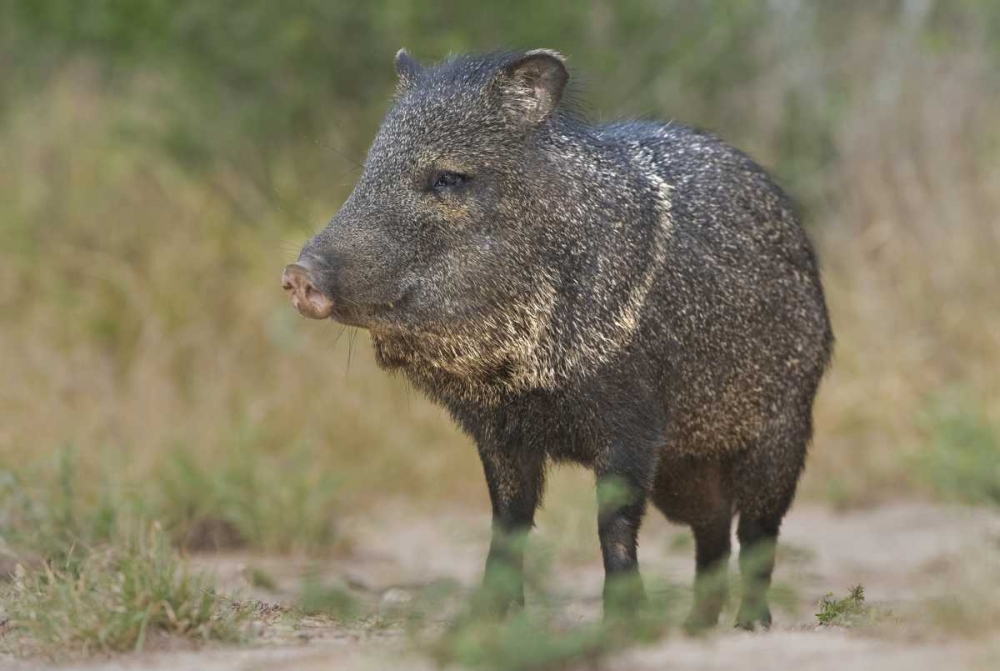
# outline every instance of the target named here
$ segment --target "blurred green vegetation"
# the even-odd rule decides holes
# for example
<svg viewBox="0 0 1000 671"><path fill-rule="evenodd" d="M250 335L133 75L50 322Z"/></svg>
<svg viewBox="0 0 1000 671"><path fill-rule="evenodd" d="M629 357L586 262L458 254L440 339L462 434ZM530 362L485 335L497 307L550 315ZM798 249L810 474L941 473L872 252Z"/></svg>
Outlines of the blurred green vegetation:
<svg viewBox="0 0 1000 671"><path fill-rule="evenodd" d="M912 43L931 51L959 50L963 39L981 39L999 66L1000 6L986 1L844 0L834 3L782 0L763 5L735 0L692 3L679 0L592 1L573 5L525 0L506 2L303 0L287 3L235 0L207 3L194 0L100 0L78 3L55 0L13 0L0 6L0 60L8 74L1 84L6 108L72 63L85 58L103 86L122 96L140 78L149 86L142 92L163 115L163 125L129 127L130 138L159 144L159 149L189 169L236 164L268 198L281 198L269 177L269 165L291 145L314 142L332 125L342 125L346 134L332 150L353 161L360 159L394 85L390 58L401 45L428 61L456 52L552 45L567 54L578 75L580 97L604 116L666 116L719 131L759 154L810 204L826 196L821 173L837 158L834 134L843 115L851 114L858 94L854 66L840 58L845 35L857 28L884 31L886 59L904 59Z"/></svg>
<svg viewBox="0 0 1000 671"><path fill-rule="evenodd" d="M848 595L838 600L832 592L824 595L818 604L819 612L815 614L819 625L832 625L849 627L870 625L874 624L880 619L892 617L891 611L874 608L866 602L863 584L859 584L850 588Z"/></svg>
<svg viewBox="0 0 1000 671"><path fill-rule="evenodd" d="M800 496L846 507L917 495L996 505L1000 488L1000 300L1000 124L1000 4L991 0L723 0L537 1L323 0L5 0L0 9L0 566L22 565L16 579L0 586L16 639L30 649L83 651L135 649L154 632L203 640L244 638L246 618L180 564L175 551L231 550L328 555L345 547L339 520L400 498L408 515L434 504L489 508L476 452L440 409L374 365L365 334L331 324L304 323L286 303L277 281L280 269L347 196L394 88L393 55L402 46L425 62L456 52L549 46L569 56L574 101L595 120L640 116L675 120L715 131L772 168L801 204L819 251L839 345L816 408L816 437ZM444 634L434 627L461 607L460 589L450 583L375 605L330 577L306 576L298 602L300 612L376 627L404 623L426 638L438 660L485 668L537 668L588 662L637 639L605 626L566 622L546 584L552 556L538 550L528 555L529 593L540 605L499 624L460 616ZM593 478L579 470L554 472L538 531L573 564L599 563ZM989 565L964 594L941 600L934 612L941 625L962 631L996 631L995 566ZM635 631L643 641L680 622L688 591L656 586L649 624ZM820 606L832 623L869 613L859 593ZM795 605L794 589L780 583L771 595L778 607ZM258 569L247 580L256 589L276 590L276 580ZM803 550L781 546L783 567L809 561ZM693 552L687 532L664 544L663 552Z"/></svg>
<svg viewBox="0 0 1000 671"><path fill-rule="evenodd" d="M20 565L10 584L0 584L0 593L10 618L17 627L14 636L4 641L4 648L60 659L90 654L142 650L150 638L163 635L186 637L194 640L235 642L246 638L247 612L236 609L215 593L209 576L191 572L182 564L157 525L153 524L148 530L140 530L118 546L101 550L77 549L80 558L71 566L46 564L42 569L27 571Z"/></svg>
<svg viewBox="0 0 1000 671"><path fill-rule="evenodd" d="M932 436L925 449L916 455L915 466L937 494L944 498L975 504L989 504L1000 506L1000 428L991 423L978 402L974 399L956 396L952 398L939 399L931 407L927 419Z"/></svg>
<svg viewBox="0 0 1000 671"><path fill-rule="evenodd" d="M548 46L569 56L577 101L596 120L635 115L671 119L712 129L772 167L802 203L822 257L839 350L817 406L817 436L802 492L847 506L927 493L926 479L910 458L932 446L939 457L928 468L946 479L949 463L976 477L976 501L995 500L994 435L975 427L1000 426L1000 306L995 295L1000 282L1000 125L1000 4L983 0L706 1L479 2L379 1L9 0L0 4L0 373L0 551L60 557L76 544L110 544L124 511L160 520L175 544L193 549L237 545L279 552L322 552L337 545L336 518L355 506L403 496L410 502L472 501L485 508L485 490L475 452L444 415L405 384L376 370L364 335L330 324L303 323L285 303L276 274L347 196L394 86L392 55L403 45L425 62L459 51ZM917 421L937 389L961 388L975 402L974 420ZM557 508L547 514L581 529L593 522Z"/></svg>

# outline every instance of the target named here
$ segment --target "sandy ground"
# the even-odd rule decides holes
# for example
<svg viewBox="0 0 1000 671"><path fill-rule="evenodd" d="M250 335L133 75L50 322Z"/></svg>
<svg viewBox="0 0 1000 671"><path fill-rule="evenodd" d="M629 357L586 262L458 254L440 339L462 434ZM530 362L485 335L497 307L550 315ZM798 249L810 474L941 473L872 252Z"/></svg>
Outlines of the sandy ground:
<svg viewBox="0 0 1000 671"><path fill-rule="evenodd" d="M705 639L673 634L655 644L621 651L597 666L622 671L666 668L707 669L885 670L1000 669L1000 623L993 623L993 633L968 638L919 622L929 598L975 588L984 563L1000 561L1000 516L995 511L919 504L898 504L871 510L844 513L798 505L785 520L776 582L793 587L791 603L775 611L775 626L770 632L750 634L729 628L732 612L723 613L724 625ZM231 555L196 558L198 564L215 572L224 587L273 602L291 601L305 571L319 569L326 578L343 580L372 604L406 600L418 586L445 579L471 588L478 580L487 544L488 517L478 513L458 512L417 514L390 509L345 523L344 531L351 540L351 551L318 565L304 560ZM402 626L340 625L329 621L304 619L294 623L263 627L255 644L234 648L175 649L125 656L62 668L108 671L115 669L186 669L212 671L280 669L434 669L434 663L416 652ZM550 592L556 594L560 617L586 622L599 618L602 572L594 538L594 552L557 552ZM687 532L651 514L643 531L640 560L648 585L660 580L688 586L693 570L693 547L682 538ZM827 591L842 596L856 583L864 584L869 602L896 615L875 628L819 627L815 621L816 603ZM278 583L277 590L261 594L246 586L250 567L267 571ZM41 668L33 664L0 659L0 666L20 671ZM538 538L560 537L559 529L542 523L537 533Z"/></svg>

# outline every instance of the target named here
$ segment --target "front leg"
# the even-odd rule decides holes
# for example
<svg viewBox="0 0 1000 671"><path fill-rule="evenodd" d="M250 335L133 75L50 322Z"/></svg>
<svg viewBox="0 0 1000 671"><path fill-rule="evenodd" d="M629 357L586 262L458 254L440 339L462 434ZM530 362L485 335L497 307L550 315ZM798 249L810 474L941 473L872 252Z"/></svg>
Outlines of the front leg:
<svg viewBox="0 0 1000 671"><path fill-rule="evenodd" d="M651 456L621 454L607 466L597 470L598 514L598 529L605 570L605 580L603 597L605 617L620 614L634 614L637 607L645 604L646 598L638 568L637 550L639 529L644 515L649 488L649 475L654 469Z"/></svg>
<svg viewBox="0 0 1000 671"><path fill-rule="evenodd" d="M491 500L493 517L491 542L486 564L482 590L474 607L481 613L485 612L503 616L512 604L520 606L524 605L523 568L525 538L534 524L534 515L541 499L544 482L544 455L531 450L507 445L480 445L480 451Z"/></svg>

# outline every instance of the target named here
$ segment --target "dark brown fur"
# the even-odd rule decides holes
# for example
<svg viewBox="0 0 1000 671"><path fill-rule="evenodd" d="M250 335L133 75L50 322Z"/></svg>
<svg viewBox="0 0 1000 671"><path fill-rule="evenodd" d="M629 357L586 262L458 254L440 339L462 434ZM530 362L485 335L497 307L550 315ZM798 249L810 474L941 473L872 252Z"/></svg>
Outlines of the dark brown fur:
<svg viewBox="0 0 1000 671"><path fill-rule="evenodd" d="M453 59L425 69L403 53L398 59L400 91L380 130L354 193L328 227L305 246L300 261L335 307L334 318L370 329L379 365L400 371L443 407L478 444L493 508L494 538L487 561L487 585L500 567L521 571L520 545L509 540L531 528L544 488L547 463L571 460L594 469L599 490L622 487L628 495L601 499L598 529L609 585L622 576L638 583L637 537L648 499L672 519L692 526L696 538L697 603L689 621L694 628L715 623L725 595L725 586L710 575L729 558L731 521L737 514L745 595L736 621L745 628L771 623L766 598L780 523L794 496L812 431L812 404L833 345L815 254L787 196L754 161L711 135L673 124L628 121L595 127L559 103L568 75L558 54L540 51ZM523 600L523 587L506 587L498 607Z"/></svg>

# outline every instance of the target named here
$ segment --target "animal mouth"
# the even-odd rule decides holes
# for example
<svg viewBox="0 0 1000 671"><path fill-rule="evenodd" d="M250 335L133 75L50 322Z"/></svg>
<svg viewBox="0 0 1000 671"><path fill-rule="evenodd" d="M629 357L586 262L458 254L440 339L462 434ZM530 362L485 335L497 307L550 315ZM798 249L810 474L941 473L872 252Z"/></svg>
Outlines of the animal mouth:
<svg viewBox="0 0 1000 671"><path fill-rule="evenodd" d="M385 319L406 297L405 293L397 301L382 303L358 304L348 300L333 300L319 288L312 278L311 269L301 262L286 266L282 275L282 287L288 295L293 307L304 317L321 320L331 318L345 325L367 328L376 320Z"/></svg>

